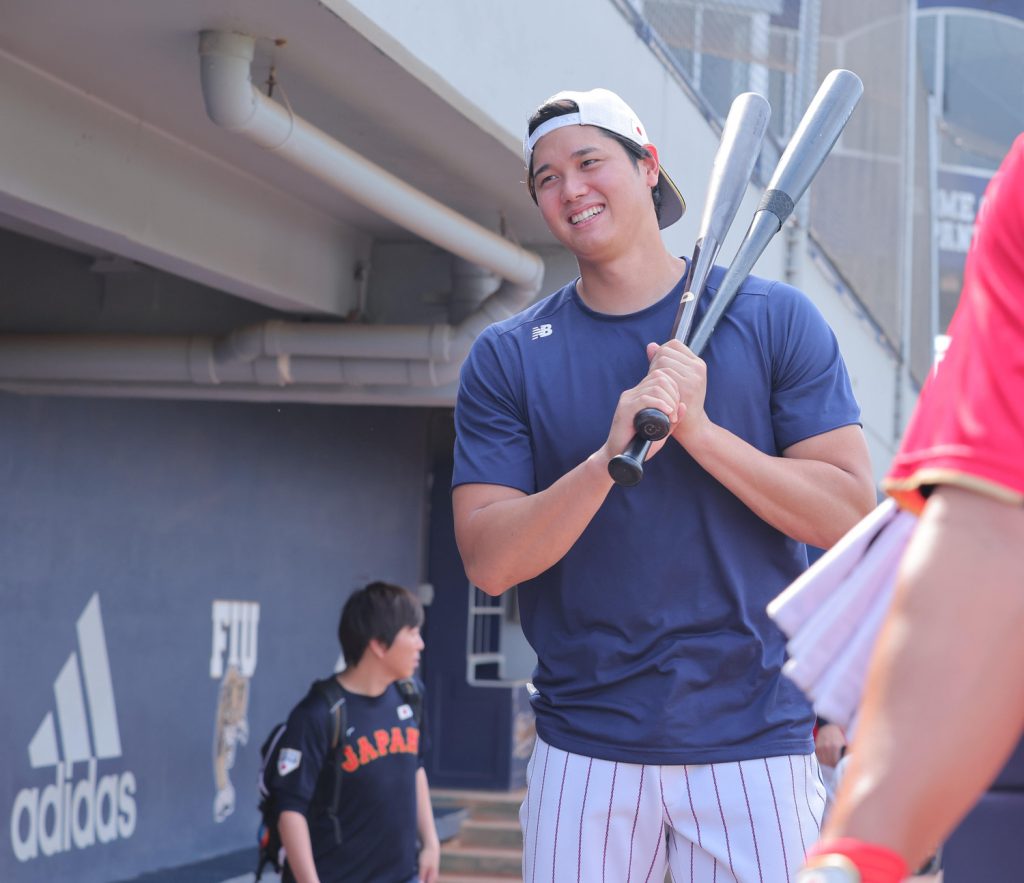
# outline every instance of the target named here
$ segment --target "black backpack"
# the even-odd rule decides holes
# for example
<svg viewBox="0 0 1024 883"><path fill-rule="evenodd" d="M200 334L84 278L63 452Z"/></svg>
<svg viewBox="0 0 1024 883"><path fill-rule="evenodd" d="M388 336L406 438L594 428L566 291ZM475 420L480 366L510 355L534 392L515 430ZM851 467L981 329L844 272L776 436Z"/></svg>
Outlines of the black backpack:
<svg viewBox="0 0 1024 883"><path fill-rule="evenodd" d="M281 873L284 852L277 824L277 813L274 799L269 787L271 774L277 763L281 740L286 730L286 722L281 722L273 727L260 749L259 806L261 817L258 835L259 853L255 880L259 881L266 865L271 864L277 873ZM331 798L325 809L332 823L337 843L341 843L341 830L337 814L339 809L342 774L338 756L343 747L347 723L344 692L335 676L314 682L313 689L325 700L333 718L331 741L324 763L325 768L333 778L330 790ZM422 695L414 679L396 681L400 693L413 712L413 717L418 726L421 717Z"/></svg>

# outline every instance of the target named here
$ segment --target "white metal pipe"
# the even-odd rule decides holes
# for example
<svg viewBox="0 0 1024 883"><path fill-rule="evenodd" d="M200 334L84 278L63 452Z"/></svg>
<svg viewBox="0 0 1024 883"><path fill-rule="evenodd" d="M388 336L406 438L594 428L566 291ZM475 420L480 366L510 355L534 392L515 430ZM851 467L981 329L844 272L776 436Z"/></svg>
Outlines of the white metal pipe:
<svg viewBox="0 0 1024 883"><path fill-rule="evenodd" d="M391 358L266 356L243 362L218 363L211 356L212 340L185 337L150 339L32 335L0 335L0 383L73 381L99 383L194 384L198 386L245 384L272 386L335 384L362 386L408 385L414 387L443 385L456 379L461 362Z"/></svg>
<svg viewBox="0 0 1024 883"><path fill-rule="evenodd" d="M441 386L453 382L473 341L487 325L511 316L522 307L530 290L507 282L458 326L398 326L402 331L390 340L387 326L303 325L299 323L272 322L229 335L226 341L200 337L97 335L0 335L0 384L31 382L81 382L193 384L203 386L246 384L283 387L293 384L375 386L408 385L412 387ZM410 348L421 356L407 359Z"/></svg>
<svg viewBox="0 0 1024 883"><path fill-rule="evenodd" d="M539 288L544 268L539 257L517 246L416 189L297 116L291 110L264 96L251 83L251 62L254 55L254 37L217 31L203 31L200 35L201 81L207 112L214 122L249 138L397 224L452 253L495 272L503 278Z"/></svg>
<svg viewBox="0 0 1024 883"><path fill-rule="evenodd" d="M262 356L287 354L300 356L431 359L446 360L449 356L452 329L446 325L378 325L331 323L305 323L272 320L233 332L215 348L218 360L251 359Z"/></svg>
<svg viewBox="0 0 1024 883"><path fill-rule="evenodd" d="M905 78L903 98L905 106L904 148L902 169L903 175L903 234L899 296L900 342L893 421L893 440L897 442L902 435L909 413L908 401L913 393L913 381L911 373L912 314L914 274L913 259L913 237L916 172L917 56L916 3L908 2L906 6L905 33L906 61L903 72Z"/></svg>
<svg viewBox="0 0 1024 883"><path fill-rule="evenodd" d="M457 387L454 383L440 387L379 386L334 386L328 385L276 387L238 384L234 385L200 386L190 384L118 383L64 380L56 381L0 380L0 389L15 394L73 396L111 398L167 399L213 401L280 402L345 405L384 405L428 407L449 407L454 405Z"/></svg>
<svg viewBox="0 0 1024 883"><path fill-rule="evenodd" d="M43 380L59 380L71 378L86 381L99 381L138 376L152 382L202 382L193 366L202 362L202 356L189 337L135 337L106 335L86 336L60 335L22 335L0 334L0 378Z"/></svg>
<svg viewBox="0 0 1024 883"><path fill-rule="evenodd" d="M453 262L452 275L452 289L448 304L448 319L454 324L460 322L477 309L486 298L496 290L501 281L485 268L457 257Z"/></svg>

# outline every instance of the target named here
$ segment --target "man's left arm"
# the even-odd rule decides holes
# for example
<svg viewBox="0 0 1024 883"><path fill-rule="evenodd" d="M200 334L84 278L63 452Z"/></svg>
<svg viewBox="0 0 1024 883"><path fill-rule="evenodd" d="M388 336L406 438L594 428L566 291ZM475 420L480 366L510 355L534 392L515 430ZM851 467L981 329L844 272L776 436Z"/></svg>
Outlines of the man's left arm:
<svg viewBox="0 0 1024 883"><path fill-rule="evenodd" d="M829 548L876 505L876 496L866 441L859 425L848 425L802 440L784 449L781 458L766 454L732 433L706 419L686 438L685 447L698 463L766 522L793 539L825 549Z"/></svg>
<svg viewBox="0 0 1024 883"><path fill-rule="evenodd" d="M671 434L701 466L765 522L797 541L827 549L877 505L867 442L857 421L859 414L834 335L821 315L803 295L786 285L775 285L762 335L771 359L771 425L781 453L767 453L710 419L704 407L707 390L707 364L678 340L648 350L652 368L661 368L676 382L682 412Z"/></svg>
<svg viewBox="0 0 1024 883"><path fill-rule="evenodd" d="M440 844L435 824L425 769L419 766L416 773L417 826L421 846L419 857L419 876L421 883L434 883L438 880L440 859Z"/></svg>

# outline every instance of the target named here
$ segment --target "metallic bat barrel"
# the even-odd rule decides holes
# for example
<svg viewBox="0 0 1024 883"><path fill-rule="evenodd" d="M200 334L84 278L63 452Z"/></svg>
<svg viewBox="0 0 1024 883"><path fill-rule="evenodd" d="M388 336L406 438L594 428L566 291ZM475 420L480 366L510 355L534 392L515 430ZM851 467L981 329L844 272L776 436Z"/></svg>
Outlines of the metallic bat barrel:
<svg viewBox="0 0 1024 883"><path fill-rule="evenodd" d="M756 93L742 93L732 102L712 167L707 195L692 259L689 266L684 295L675 319L673 335L684 342L691 326L695 307L722 243L740 205L757 159L770 116L770 105L764 97ZM634 418L635 435L625 451L611 460L607 469L617 484L632 487L643 478L643 462L652 443L667 436L670 426L668 417L658 409L648 408L640 411Z"/></svg>
<svg viewBox="0 0 1024 883"><path fill-rule="evenodd" d="M690 343L691 349L698 354L702 352L715 328L768 244L781 227L825 160L849 119L863 92L863 84L857 75L847 70L838 69L831 72L823 82L781 157L748 230L720 285L718 293L707 310Z"/></svg>
<svg viewBox="0 0 1024 883"><path fill-rule="evenodd" d="M732 103L713 164L708 190L686 288L692 297L683 304L677 320L674 336L684 342L689 332L697 300L700 296L722 243L727 235L748 186L770 118L770 104L761 94L750 92L739 95Z"/></svg>

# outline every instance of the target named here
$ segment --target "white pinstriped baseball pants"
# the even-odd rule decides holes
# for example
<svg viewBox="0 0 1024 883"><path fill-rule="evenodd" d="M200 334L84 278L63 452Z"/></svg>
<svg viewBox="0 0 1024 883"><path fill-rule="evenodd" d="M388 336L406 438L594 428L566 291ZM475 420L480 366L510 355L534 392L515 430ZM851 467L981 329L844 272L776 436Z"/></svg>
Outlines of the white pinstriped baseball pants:
<svg viewBox="0 0 1024 883"><path fill-rule="evenodd" d="M790 883L818 833L826 797L813 753L706 765L640 765L593 759L552 748L538 737L528 769L528 792L519 812L523 836L523 878L526 883L663 883L667 864L676 883Z"/></svg>

